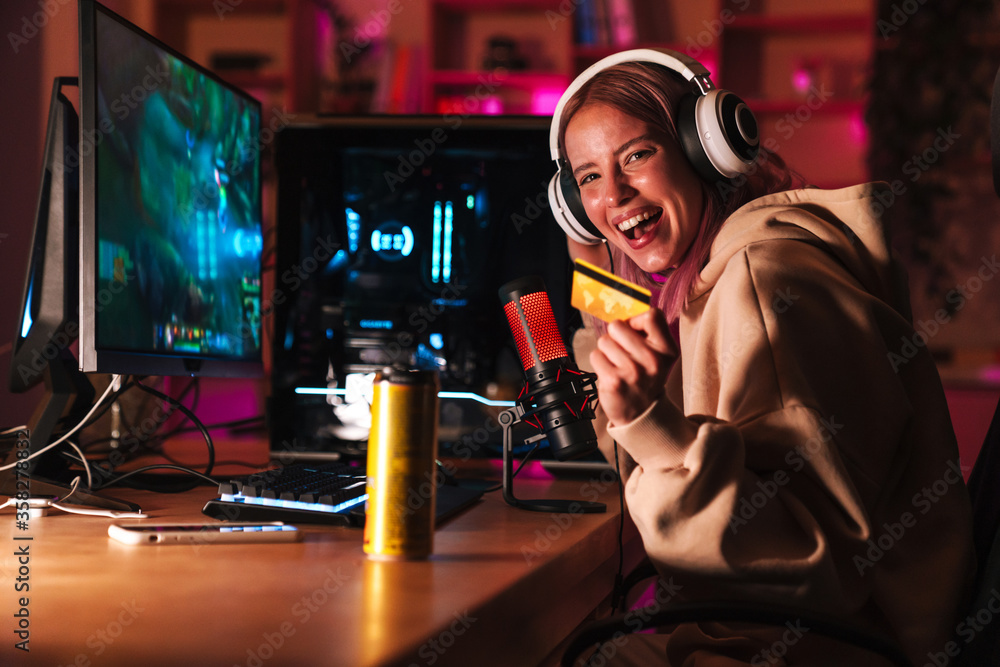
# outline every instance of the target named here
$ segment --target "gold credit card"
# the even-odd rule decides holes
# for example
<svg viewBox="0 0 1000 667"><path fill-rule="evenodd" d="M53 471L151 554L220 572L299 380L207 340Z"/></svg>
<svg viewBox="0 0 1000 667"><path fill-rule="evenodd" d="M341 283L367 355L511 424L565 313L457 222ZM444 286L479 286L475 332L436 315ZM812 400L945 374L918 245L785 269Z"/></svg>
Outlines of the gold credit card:
<svg viewBox="0 0 1000 667"><path fill-rule="evenodd" d="M650 291L603 270L583 260L576 259L572 288L571 303L576 309L586 312L607 322L618 320L628 319L649 309L651 301Z"/></svg>

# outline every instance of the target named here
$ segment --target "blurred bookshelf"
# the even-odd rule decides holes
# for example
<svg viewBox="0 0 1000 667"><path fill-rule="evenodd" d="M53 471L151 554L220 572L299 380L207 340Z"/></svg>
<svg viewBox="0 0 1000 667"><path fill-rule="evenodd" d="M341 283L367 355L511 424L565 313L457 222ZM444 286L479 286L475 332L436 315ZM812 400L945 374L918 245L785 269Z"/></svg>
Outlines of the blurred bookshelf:
<svg viewBox="0 0 1000 667"><path fill-rule="evenodd" d="M387 3L382 10L357 1L341 5L331 0L134 0L151 4L156 36L207 64L225 63L219 74L273 105L289 111L347 113L551 114L562 91L579 72L607 55L634 47L669 48L688 54L705 64L717 85L730 88L745 98L757 113L763 138L812 184L831 188L866 180L866 93L875 35L875 9L873 0L708 0L413 0ZM231 9L220 16L219 7Z"/></svg>

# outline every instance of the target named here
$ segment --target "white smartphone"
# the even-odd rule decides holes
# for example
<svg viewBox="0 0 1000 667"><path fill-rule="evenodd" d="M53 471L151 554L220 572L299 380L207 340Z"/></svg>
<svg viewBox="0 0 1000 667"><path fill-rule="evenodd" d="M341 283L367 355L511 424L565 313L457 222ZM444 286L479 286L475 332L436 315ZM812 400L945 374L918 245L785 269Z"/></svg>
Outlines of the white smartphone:
<svg viewBox="0 0 1000 667"><path fill-rule="evenodd" d="M246 522L220 522L218 523L113 523L108 526L108 533L110 537L125 544L136 545L190 544L201 545L261 542L294 542L302 539L302 534L296 527L279 522L250 523Z"/></svg>

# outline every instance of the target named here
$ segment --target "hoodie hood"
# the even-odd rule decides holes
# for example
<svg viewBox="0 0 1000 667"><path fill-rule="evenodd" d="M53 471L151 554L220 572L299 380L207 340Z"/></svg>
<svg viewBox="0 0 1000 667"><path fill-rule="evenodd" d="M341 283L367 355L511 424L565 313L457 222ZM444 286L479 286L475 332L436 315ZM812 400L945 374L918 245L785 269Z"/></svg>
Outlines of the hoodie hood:
<svg viewBox="0 0 1000 667"><path fill-rule="evenodd" d="M905 273L893 255L881 214L895 196L885 183L871 183L835 190L806 188L771 194L749 202L731 215L713 242L709 260L701 272L689 298L696 299L714 286L730 260L748 246L756 243L778 239L797 240L822 248L837 259L870 293L891 306L906 318L910 319L909 297Z"/></svg>

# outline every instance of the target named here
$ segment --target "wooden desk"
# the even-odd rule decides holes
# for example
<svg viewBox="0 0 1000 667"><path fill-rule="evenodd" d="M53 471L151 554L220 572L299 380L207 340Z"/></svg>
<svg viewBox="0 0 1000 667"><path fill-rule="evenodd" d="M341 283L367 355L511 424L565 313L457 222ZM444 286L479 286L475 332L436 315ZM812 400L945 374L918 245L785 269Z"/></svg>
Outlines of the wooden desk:
<svg viewBox="0 0 1000 667"><path fill-rule="evenodd" d="M28 532L15 529L10 507L0 514L2 557L0 608L0 665L244 666L409 665L521 665L554 664L565 638L607 601L618 564L618 506L616 485L600 481L556 480L529 466L515 484L519 497L600 498L608 504L607 514L557 516L511 508L496 491L437 530L434 556L425 562L375 563L364 557L359 529L305 526L305 541L293 544L128 547L107 538L109 519L57 513L30 521ZM206 521L199 510L217 492L207 488L176 495L116 490L113 495L139 503L154 521ZM19 600L28 597L30 653L16 650ZM625 521L625 571L641 558L641 542L631 522ZM21 565L14 552L27 544L30 592L14 592ZM491 473L499 480L499 465Z"/></svg>

